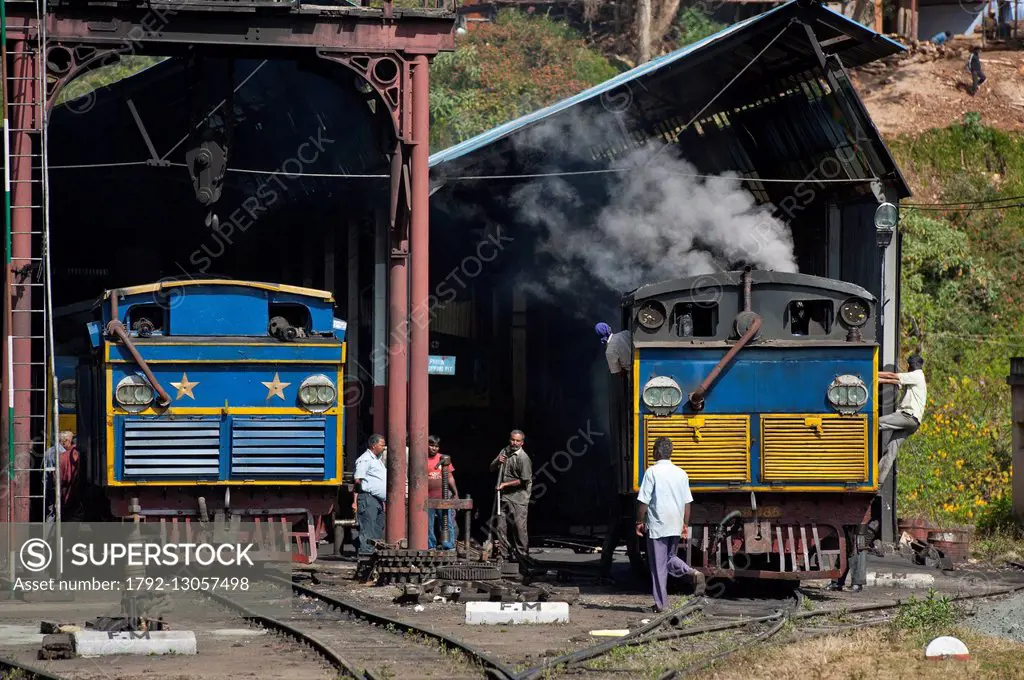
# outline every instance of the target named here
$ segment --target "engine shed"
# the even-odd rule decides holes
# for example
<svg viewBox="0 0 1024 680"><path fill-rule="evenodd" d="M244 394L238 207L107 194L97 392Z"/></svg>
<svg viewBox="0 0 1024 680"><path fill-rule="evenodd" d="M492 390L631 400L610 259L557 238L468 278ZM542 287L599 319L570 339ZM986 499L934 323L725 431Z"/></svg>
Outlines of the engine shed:
<svg viewBox="0 0 1024 680"><path fill-rule="evenodd" d="M521 191L555 176L574 193L570 218L585 231L605 212L632 151L658 148L691 164L702 177L734 173L738 184L791 230L793 256L799 271L859 284L881 301L875 328L886 367L898 361L899 233L875 227L880 203L897 203L910 192L849 80L848 70L896 53L902 46L818 4L793 0L575 96L430 156L428 186L425 135L414 117L425 115L426 59L451 45L454 17L442 10L292 7L290 15L220 18L220 23L168 22L163 35L130 42L131 52L173 57L122 81L52 108L48 118L49 293L56 308L99 296L105 288L222 275L333 291L337 316L347 321L345 464L349 473L369 434L383 432L401 470L407 432L412 460L425 456L425 431L438 435L457 466L460 489L477 499L477 520L486 519L494 484L487 466L514 427L525 431L535 474L533 533L566 533L603 524L606 498L613 491L603 350L593 331L595 321L616 321L621 291L583 271L572 289L546 290L527 284L566 264L546 248L551 234L514 201ZM47 24L57 67L76 75L112 57L87 50L126 42L141 10L108 41L98 37L102 19L68 10ZM10 261L12 299L43 247L38 239ZM582 120L594 133L571 153L551 136L571 136ZM45 412L42 402L18 398L13 418ZM429 193L429 257L407 263L425 236ZM42 390L43 372L4 385ZM405 516L389 517L389 537L405 537ZM345 45L335 45L327 33L351 25ZM41 366L51 352L38 342L30 359ZM276 35L274 46L252 44L256 33ZM27 118L24 145L42 137ZM294 21L311 26L302 40ZM231 38L246 21L245 39ZM381 66L380 49L395 57Z"/></svg>
<svg viewBox="0 0 1024 680"><path fill-rule="evenodd" d="M849 79L849 70L903 50L902 46L816 3L789 2L542 110L516 120L431 156L434 239L480 240L480 229L502 232L508 248L473 281L472 339L484 354L492 386L484 393L472 374L432 385L432 428L465 429L466 448L485 438L500 444L505 428L520 427L527 433L526 448L534 457L536 517L556 518L562 530L600 525L615 490L606 401L608 367L593 325L603 320L618 328L620 296L638 285L715 271L706 264L679 260L677 274L648 260L637 277L621 274L636 263L629 249L650 250L645 241L655 240L667 255L674 250L660 221L670 224L673 209L684 224L687 201L742 186L753 207L767 205L791 232L793 260L799 273L838 279L864 288L880 301L874 329L882 365L893 366L899 358L900 235L874 219L880 204L896 205L911 193ZM659 215L649 220L626 204L652 200L644 182L668 181L677 173L692 173L694 182L674 185L689 193L685 201L657 194ZM882 490L883 541L895 531L894 486ZM728 269L730 247L698 233L692 249L717 253L721 267ZM606 266L587 249L604 250L609 241L622 245L621 255ZM880 413L894 409L896 394L886 386ZM686 164L644 165L667 156L682 159ZM483 476L489 453L487 449L475 469ZM731 172L735 182L721 185L714 179ZM465 418L465 405L477 402L473 418ZM463 257L473 257L472 247L462 246Z"/></svg>

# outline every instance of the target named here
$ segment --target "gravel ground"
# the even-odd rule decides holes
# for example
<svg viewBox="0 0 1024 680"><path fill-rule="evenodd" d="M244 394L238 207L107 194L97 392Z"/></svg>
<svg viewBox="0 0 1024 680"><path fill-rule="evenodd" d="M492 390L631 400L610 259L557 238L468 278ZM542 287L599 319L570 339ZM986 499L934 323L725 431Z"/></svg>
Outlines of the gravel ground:
<svg viewBox="0 0 1024 680"><path fill-rule="evenodd" d="M967 626L980 633L996 636L1019 642L1024 642L1024 593L1019 593L1003 600L984 603L976 607L975 614L966 620Z"/></svg>

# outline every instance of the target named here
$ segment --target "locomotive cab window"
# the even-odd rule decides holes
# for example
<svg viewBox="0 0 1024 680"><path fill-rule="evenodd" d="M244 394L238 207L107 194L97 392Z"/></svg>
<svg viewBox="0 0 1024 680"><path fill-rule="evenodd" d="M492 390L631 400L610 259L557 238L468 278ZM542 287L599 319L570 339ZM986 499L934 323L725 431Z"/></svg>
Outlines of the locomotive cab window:
<svg viewBox="0 0 1024 680"><path fill-rule="evenodd" d="M671 322L673 331L678 337L713 337L717 334L718 318L718 304L710 302L689 302L676 304L673 309Z"/></svg>
<svg viewBox="0 0 1024 680"><path fill-rule="evenodd" d="M790 302L787 307L785 323L789 328L792 335L799 336L815 336L828 335L831 331L834 318L834 313L832 301L826 300L798 300Z"/></svg>
<svg viewBox="0 0 1024 680"><path fill-rule="evenodd" d="M292 340L309 336L312 323L310 311L305 305L294 303L270 303L269 308L269 320L268 335L284 341Z"/></svg>
<svg viewBox="0 0 1024 680"><path fill-rule="evenodd" d="M157 304L148 304L144 305L134 305L129 309L127 318L129 330L139 337L148 337L155 333L161 333L166 329L165 309Z"/></svg>

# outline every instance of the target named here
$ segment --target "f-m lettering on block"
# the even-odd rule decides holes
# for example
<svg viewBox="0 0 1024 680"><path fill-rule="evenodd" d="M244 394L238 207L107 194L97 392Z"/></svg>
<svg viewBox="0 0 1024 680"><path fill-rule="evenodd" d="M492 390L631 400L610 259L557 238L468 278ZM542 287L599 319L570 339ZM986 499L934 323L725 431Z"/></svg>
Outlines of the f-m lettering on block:
<svg viewBox="0 0 1024 680"><path fill-rule="evenodd" d="M466 602L466 623L477 625L502 625L528 623L567 623L569 619L569 604L565 602L526 602L522 603L484 602Z"/></svg>

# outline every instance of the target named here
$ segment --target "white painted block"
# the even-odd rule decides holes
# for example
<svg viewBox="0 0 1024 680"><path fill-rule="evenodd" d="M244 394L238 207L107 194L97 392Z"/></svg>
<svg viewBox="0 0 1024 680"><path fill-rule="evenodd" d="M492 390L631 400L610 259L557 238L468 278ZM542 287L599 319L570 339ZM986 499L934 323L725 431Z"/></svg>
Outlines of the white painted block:
<svg viewBox="0 0 1024 680"><path fill-rule="evenodd" d="M155 631L143 633L137 632L105 632L88 630L73 633L75 654L85 657L131 655L159 655L166 654L197 655L197 644L195 634L191 631Z"/></svg>
<svg viewBox="0 0 1024 680"><path fill-rule="evenodd" d="M944 636L935 639L930 642L926 649L926 658L933 660L939 660L949 658L960 660L969 660L969 651L966 645L956 637Z"/></svg>
<svg viewBox="0 0 1024 680"><path fill-rule="evenodd" d="M535 602L515 603L493 602L466 602L466 624L473 624L502 625L528 623L567 623L569 619L569 604L565 602Z"/></svg>
<svg viewBox="0 0 1024 680"><path fill-rule="evenodd" d="M928 588L934 585L935 579L934 575L919 573L868 572L866 576L866 586L876 587Z"/></svg>

